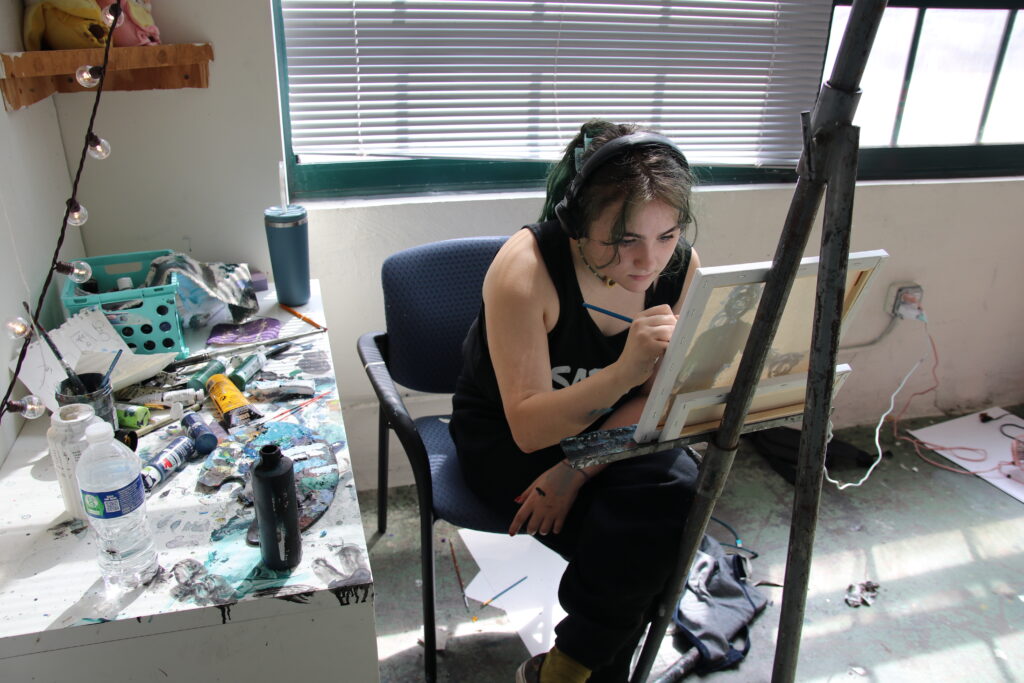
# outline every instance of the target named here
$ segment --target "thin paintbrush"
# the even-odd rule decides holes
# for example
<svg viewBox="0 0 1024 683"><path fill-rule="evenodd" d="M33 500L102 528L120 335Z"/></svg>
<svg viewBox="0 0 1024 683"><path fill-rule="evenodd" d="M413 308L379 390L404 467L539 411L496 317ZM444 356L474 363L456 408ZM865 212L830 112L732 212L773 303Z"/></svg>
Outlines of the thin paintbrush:
<svg viewBox="0 0 1024 683"><path fill-rule="evenodd" d="M302 338L323 333L323 329L318 329L307 332L266 341L253 342L229 347L219 348L170 363L162 369L167 372L205 362L219 356L236 353L240 351L261 346L273 347Z"/></svg>
<svg viewBox="0 0 1024 683"><path fill-rule="evenodd" d="M520 579L506 588L500 591L495 595L489 599L481 603L481 607L487 606L495 600L503 595L527 579L529 577L525 576Z"/></svg>
<svg viewBox="0 0 1024 683"><path fill-rule="evenodd" d="M294 309L288 306L279 303L278 305L287 312L305 322L316 328L326 331L328 329Z"/></svg>
<svg viewBox="0 0 1024 683"><path fill-rule="evenodd" d="M454 545L449 538L449 546L456 576L459 584L465 606L468 612L469 608L467 597L465 593L465 587L462 579L459 565L457 561Z"/></svg>
<svg viewBox="0 0 1024 683"><path fill-rule="evenodd" d="M99 386L102 387L107 384L110 380L113 371L123 352L123 349L119 349L115 355Z"/></svg>
<svg viewBox="0 0 1024 683"><path fill-rule="evenodd" d="M46 332L36 321L27 303L23 301L23 306L28 316L30 322L37 335L44 340L66 373L76 394L81 395L89 393L84 383L63 357L58 349L52 340Z"/></svg>
<svg viewBox="0 0 1024 683"><path fill-rule="evenodd" d="M600 307L584 302L583 305L584 307L609 316L629 323L633 323L633 320L626 316Z"/></svg>

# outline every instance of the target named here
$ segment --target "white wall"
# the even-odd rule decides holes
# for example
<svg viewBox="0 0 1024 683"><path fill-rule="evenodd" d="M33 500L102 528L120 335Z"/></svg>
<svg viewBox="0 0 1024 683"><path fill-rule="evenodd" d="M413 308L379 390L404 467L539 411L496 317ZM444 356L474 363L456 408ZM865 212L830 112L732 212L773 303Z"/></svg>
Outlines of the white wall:
<svg viewBox="0 0 1024 683"><path fill-rule="evenodd" d="M61 133L52 98L22 110L0 113L0 293L0 320L21 314L21 302L26 301L34 308L53 254L67 199L71 192L71 185L60 137ZM0 4L0 52L21 51L21 1L8 0ZM0 426L0 464L4 459L23 421L18 415L5 415ZM3 391L9 385L12 375L7 369L8 362L17 356L22 346L3 333L0 337L0 358L3 362ZM63 259L72 259L84 255L79 229L70 228L61 253ZM58 321L54 297L50 297L42 322L48 327ZM19 383L11 397L19 399L28 392Z"/></svg>
<svg viewBox="0 0 1024 683"><path fill-rule="evenodd" d="M104 94L96 130L111 141L114 153L108 161L88 163L81 196L92 217L82 231L88 255L158 248L182 249L202 260L241 260L269 270L261 212L277 200L277 163L281 156L269 3L262 11L232 12L225 3L182 0L155 5L154 12L167 42L208 41L215 45L209 89ZM891 255L849 341L869 340L884 328L883 298L889 281L915 280L924 286L926 307L942 360L938 372L942 384L936 396L917 400L909 412L918 415L1024 401L1024 359L1018 349L1024 326L1019 298L1024 278L1018 264L1024 241L1020 216L1024 213L1024 178L990 181L866 184L858 189L853 240L854 249L886 248ZM376 409L354 349L359 333L384 327L378 276L382 259L401 248L448 237L507 233L536 217L542 200L536 192L353 202L310 202L312 275L320 279L358 485L375 486ZM27 279L35 287L42 279L70 182L54 137L62 130L66 148L78 154L91 100L87 94L57 96L58 127L51 99L2 118L0 136L4 158L0 195L13 223L29 227ZM791 187L704 188L698 193L699 250L706 265L770 259L790 200ZM839 397L836 424L873 422L887 405L889 393L928 347L921 324L905 322L878 346L842 355L855 369ZM25 291L7 249L3 250L5 292ZM411 481L399 450L393 449L393 484ZM413 399L413 411L445 410L448 401ZM926 387L929 377L925 366L909 384L908 392ZM17 22L17 3L8 3L1 18ZM18 305L19 295L3 297L8 312ZM7 49L18 49L6 32Z"/></svg>
<svg viewBox="0 0 1024 683"><path fill-rule="evenodd" d="M274 46L269 0L240 11L236 3L180 0L154 4L154 14L165 43L212 42L215 60L210 64L209 88L158 91L104 92L94 130L111 142L112 155L83 178L80 194L91 215L82 235L89 255L169 248L209 261L242 261L270 269L263 225L263 209L279 202L278 163L282 157ZM76 159L82 147L78 134L85 129L93 102L92 93L56 95L55 99L68 157Z"/></svg>
<svg viewBox="0 0 1024 683"><path fill-rule="evenodd" d="M1024 402L1024 355L1019 351L1024 328L1020 295L1024 288L1024 273L1018 264L1024 241L1020 216L1024 210L1024 178L998 180L861 184L857 189L852 240L852 250L886 249L891 255L868 292L844 345L870 341L884 329L890 317L883 311L890 282L915 281L924 287L924 305L940 356L938 392L913 401L906 416L928 415ZM313 241L325 247L314 254L313 269L323 287L337 373L344 397L346 424L361 486L375 485L376 405L354 350L359 333L383 328L382 296L379 290L379 267L388 254L415 244L458 236L504 234L535 218L543 201L536 194L436 197L400 202L310 203ZM696 246L705 266L771 260L792 195L791 186L700 187L695 203L700 232ZM877 422L903 376L921 357L928 357L905 387L903 397L930 386L930 349L924 324L906 320L875 346L841 353L840 358L855 369L838 396L834 421L837 427ZM419 415L448 410L448 399L409 398L410 410ZM412 479L397 445L393 441L391 484L408 483ZM817 254L821 232L814 230L805 255Z"/></svg>

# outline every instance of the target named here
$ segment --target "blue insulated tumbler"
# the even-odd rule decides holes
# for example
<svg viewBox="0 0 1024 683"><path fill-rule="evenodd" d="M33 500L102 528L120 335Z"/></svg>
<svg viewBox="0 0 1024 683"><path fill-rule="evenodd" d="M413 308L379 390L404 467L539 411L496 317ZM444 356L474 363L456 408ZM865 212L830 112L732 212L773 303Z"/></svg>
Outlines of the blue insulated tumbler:
<svg viewBox="0 0 1024 683"><path fill-rule="evenodd" d="M307 213L305 208L298 205L290 204L286 207L275 206L265 209L265 226L273 273L279 303L290 306L302 306L310 300L310 285Z"/></svg>

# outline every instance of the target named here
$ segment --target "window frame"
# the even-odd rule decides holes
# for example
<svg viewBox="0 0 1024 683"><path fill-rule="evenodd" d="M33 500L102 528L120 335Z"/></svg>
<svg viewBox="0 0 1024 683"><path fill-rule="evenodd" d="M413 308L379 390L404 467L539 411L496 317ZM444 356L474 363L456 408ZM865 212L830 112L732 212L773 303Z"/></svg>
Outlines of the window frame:
<svg viewBox="0 0 1024 683"><path fill-rule="evenodd" d="M300 164L292 146L287 67L282 0L272 0L272 11L283 144L290 200L337 198L373 198L461 192L542 190L552 162L531 160L508 161L500 160L414 159ZM949 146L864 148L859 153L858 180L905 180L1024 176L1024 144L977 144ZM728 185L794 183L798 177L795 169L758 167L695 165L693 170L701 185ZM967 2L963 0L890 0L887 5L893 7L1024 10L1024 0ZM852 0L834 0L832 6L852 4ZM824 68L825 53L821 57Z"/></svg>
<svg viewBox="0 0 1024 683"><path fill-rule="evenodd" d="M1024 176L1024 144L974 144L972 145L884 147L861 148L859 152L858 180L905 180ZM1024 9L1024 0L888 0L887 7L927 9L1003 9L1019 12ZM832 7L852 5L852 0L835 0ZM1015 21L1024 21L1024 14L1019 13ZM910 81L907 73L904 81Z"/></svg>

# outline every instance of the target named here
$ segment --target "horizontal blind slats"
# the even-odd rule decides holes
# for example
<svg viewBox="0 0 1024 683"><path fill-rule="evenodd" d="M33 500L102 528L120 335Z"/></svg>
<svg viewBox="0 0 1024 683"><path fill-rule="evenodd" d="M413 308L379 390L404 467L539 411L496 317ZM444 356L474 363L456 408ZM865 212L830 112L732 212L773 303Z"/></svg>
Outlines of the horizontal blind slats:
<svg viewBox="0 0 1024 683"><path fill-rule="evenodd" d="M729 2L725 0L663 3L408 0L398 6L387 0L282 0L288 70L290 115L293 149L303 160L331 157L370 159L414 156L555 159L581 122L595 116L652 125L679 142L695 163L795 164L800 152L799 111L811 108L817 91L829 19L829 4L814 0Z"/></svg>

